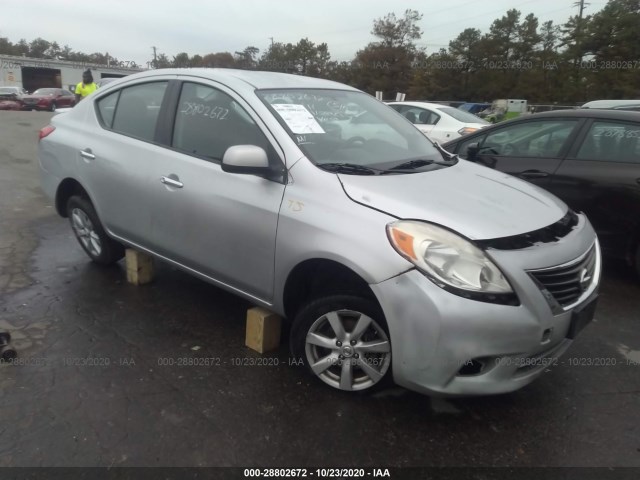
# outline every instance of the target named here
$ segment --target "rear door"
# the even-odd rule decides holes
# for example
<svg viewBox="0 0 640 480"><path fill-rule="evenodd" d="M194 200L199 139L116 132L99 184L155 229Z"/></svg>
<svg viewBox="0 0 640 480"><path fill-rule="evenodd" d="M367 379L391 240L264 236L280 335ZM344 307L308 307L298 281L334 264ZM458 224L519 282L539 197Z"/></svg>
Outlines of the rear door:
<svg viewBox="0 0 640 480"><path fill-rule="evenodd" d="M586 124L582 134L556 172L553 181L551 190L575 210L585 212L597 231L605 250L609 253L622 258L628 253L629 242L640 234L640 123L598 119L592 119Z"/></svg>
<svg viewBox="0 0 640 480"><path fill-rule="evenodd" d="M140 245L148 245L150 222L150 211L153 207L150 197L154 169L164 148L156 140L156 130L160 110L169 82L165 81L148 81L124 88L96 99L95 106L99 124L91 130L91 135L84 135L78 153L79 169L83 184L89 192L103 224L112 234Z"/></svg>

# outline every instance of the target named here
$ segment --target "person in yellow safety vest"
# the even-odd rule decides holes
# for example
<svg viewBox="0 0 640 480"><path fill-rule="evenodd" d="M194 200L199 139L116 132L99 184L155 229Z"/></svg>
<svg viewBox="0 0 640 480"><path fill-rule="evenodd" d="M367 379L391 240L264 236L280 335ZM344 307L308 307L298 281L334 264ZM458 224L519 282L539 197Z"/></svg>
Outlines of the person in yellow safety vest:
<svg viewBox="0 0 640 480"><path fill-rule="evenodd" d="M95 91L98 87L94 82L92 74L89 68L82 75L82 82L78 83L75 89L76 103L78 103L84 98L91 93Z"/></svg>

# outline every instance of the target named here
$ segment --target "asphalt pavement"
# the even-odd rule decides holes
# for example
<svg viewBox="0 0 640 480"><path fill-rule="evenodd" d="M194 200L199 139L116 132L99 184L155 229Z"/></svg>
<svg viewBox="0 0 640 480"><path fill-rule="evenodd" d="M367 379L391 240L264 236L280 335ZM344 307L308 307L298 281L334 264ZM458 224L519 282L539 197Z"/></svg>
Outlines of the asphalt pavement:
<svg viewBox="0 0 640 480"><path fill-rule="evenodd" d="M262 357L244 346L244 321L249 303L161 263L154 284L138 287L128 284L123 263L105 269L91 264L73 237L67 220L58 217L51 203L40 191L37 158L37 131L48 123L49 112L0 112L0 330L10 330L20 357L15 365L0 365L0 466L253 466L398 467L417 466L524 467L529 466L640 467L640 283L622 266L607 263L595 322L584 330L561 361L530 386L512 394L482 398L434 399L394 387L374 394L354 395L331 390L292 363L285 345L276 352Z"/></svg>

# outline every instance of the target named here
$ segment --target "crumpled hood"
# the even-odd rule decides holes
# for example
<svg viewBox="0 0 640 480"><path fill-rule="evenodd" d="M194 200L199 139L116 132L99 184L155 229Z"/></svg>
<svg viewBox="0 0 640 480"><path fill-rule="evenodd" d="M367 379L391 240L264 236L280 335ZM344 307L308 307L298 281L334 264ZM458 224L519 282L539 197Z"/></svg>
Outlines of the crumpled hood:
<svg viewBox="0 0 640 480"><path fill-rule="evenodd" d="M364 176L339 174L339 178L347 195L354 201L402 219L414 219L427 221L445 226L471 239L478 240L505 237L533 231L548 226L566 215L567 207L562 201L538 187L501 172L461 160L456 165L429 172L396 175Z"/></svg>

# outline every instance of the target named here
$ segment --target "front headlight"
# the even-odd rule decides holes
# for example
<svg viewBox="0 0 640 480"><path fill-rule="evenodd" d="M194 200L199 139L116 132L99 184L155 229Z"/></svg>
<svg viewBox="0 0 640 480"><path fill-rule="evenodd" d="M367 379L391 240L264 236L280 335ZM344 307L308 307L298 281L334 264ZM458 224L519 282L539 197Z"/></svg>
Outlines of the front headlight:
<svg viewBox="0 0 640 480"><path fill-rule="evenodd" d="M477 294L513 294L513 289L498 267L486 256L484 252L462 237L450 231L432 224L416 221L402 220L387 224L387 234L392 245L398 253L415 265L437 284L444 288L449 287Z"/></svg>

